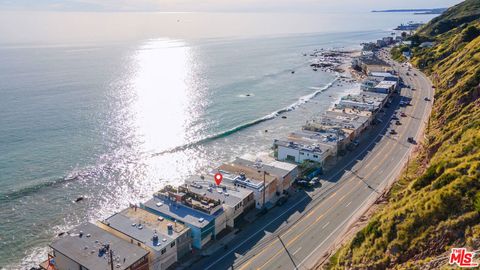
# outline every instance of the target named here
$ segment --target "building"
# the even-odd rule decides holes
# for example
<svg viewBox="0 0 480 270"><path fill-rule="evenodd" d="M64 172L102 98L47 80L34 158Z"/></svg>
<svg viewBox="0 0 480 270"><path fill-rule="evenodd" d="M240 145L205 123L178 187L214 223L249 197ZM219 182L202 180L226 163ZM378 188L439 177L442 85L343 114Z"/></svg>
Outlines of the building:
<svg viewBox="0 0 480 270"><path fill-rule="evenodd" d="M168 185L158 192L154 194L154 198L140 205L142 208L154 214L174 222L178 222L190 228L192 239L192 246L198 249L202 248L206 244L211 240L216 238L219 233L226 228L226 217L221 204L220 200L213 200L203 196L191 192L184 187L180 186L176 188Z"/></svg>
<svg viewBox="0 0 480 270"><path fill-rule="evenodd" d="M346 139L338 144L338 149L344 149L348 143L352 141L360 135L362 131L366 129L371 121L372 112L366 111L360 111L348 108L343 109L334 109L326 112L320 117L306 122L304 129L312 131L318 132L326 130L335 130L339 129L343 131L345 135Z"/></svg>
<svg viewBox="0 0 480 270"><path fill-rule="evenodd" d="M327 129L323 130L316 132L308 130L301 130L290 133L287 138L280 140L274 140L274 148L276 149L278 161L287 161L301 163L308 160L309 161L315 162L322 166L327 158L336 156L339 145L342 145L345 141L346 137L343 131L339 129Z"/></svg>
<svg viewBox="0 0 480 270"><path fill-rule="evenodd" d="M251 190L240 188L233 185L227 185L223 183L218 186L214 184L213 177L211 177L212 181L207 181L201 176L193 176L188 179L185 182L182 186L186 188L191 192L208 198L213 200L217 200L221 201L226 218L226 226L230 228L236 227L241 221L245 213L247 212L255 206L254 195Z"/></svg>
<svg viewBox="0 0 480 270"><path fill-rule="evenodd" d="M386 36L388 37L384 37L382 38L383 42L387 45L390 45L394 43L394 38L390 36Z"/></svg>
<svg viewBox="0 0 480 270"><path fill-rule="evenodd" d="M161 270L168 268L180 258L189 253L191 249L191 237L189 228L177 223L161 218L143 209L134 207L130 207L98 223L99 227L121 238L138 245L149 251L149 255L150 269Z"/></svg>
<svg viewBox="0 0 480 270"><path fill-rule="evenodd" d="M389 94L388 95L392 93L396 90L397 83L394 81L381 81L381 82L377 84L374 88L370 90L372 92L385 94Z"/></svg>
<svg viewBox="0 0 480 270"><path fill-rule="evenodd" d="M383 107L388 100L388 95L383 93L378 93L371 91L373 92L364 92L360 94L353 95L349 95L342 97L338 103L334 105L336 109L346 109L346 108L359 110L362 111L369 111L373 113L377 112L377 111Z"/></svg>
<svg viewBox="0 0 480 270"><path fill-rule="evenodd" d="M378 81L376 82L387 81L392 81L398 83L399 81L399 77L388 72L371 72L369 75L368 79Z"/></svg>
<svg viewBox="0 0 480 270"><path fill-rule="evenodd" d="M391 69L390 65L384 61L373 55L368 55L370 56L363 56L355 58L352 62L352 67L359 69L360 69L366 74L368 74L372 72L383 72L387 71Z"/></svg>
<svg viewBox="0 0 480 270"><path fill-rule="evenodd" d="M164 233L153 226L145 224L140 220L134 219L120 213L118 213L98 223L99 227L117 236L149 251L149 270L165 270L177 261L177 250L175 240L166 233ZM147 211L140 209L136 209L139 211Z"/></svg>
<svg viewBox="0 0 480 270"><path fill-rule="evenodd" d="M60 237L59 239L50 244L51 251L49 254L49 259L39 266L43 269L52 269L52 265L57 270L108 270L112 269L129 270L145 270L149 269L149 262L148 258L149 252L133 243L128 242L90 223L84 223ZM111 264L112 260L109 258L113 258L113 268Z"/></svg>
<svg viewBox="0 0 480 270"><path fill-rule="evenodd" d="M266 171L268 174L273 175L278 177L277 186L277 192L283 193L290 188L294 180L298 175L298 166L293 164L274 160L265 162L260 159L256 159L255 161L239 158L237 157L233 163L242 166L247 167L258 170Z"/></svg>
<svg viewBox="0 0 480 270"><path fill-rule="evenodd" d="M216 172L222 173L223 177L223 181L227 184L252 191L253 193L256 208L260 209L265 207L269 208L277 201L281 194L277 192L278 177L270 174L264 170L248 167L233 163L225 163L217 168Z"/></svg>
<svg viewBox="0 0 480 270"><path fill-rule="evenodd" d="M382 39L380 39L376 41L376 43L377 47L381 48L387 46L387 43Z"/></svg>

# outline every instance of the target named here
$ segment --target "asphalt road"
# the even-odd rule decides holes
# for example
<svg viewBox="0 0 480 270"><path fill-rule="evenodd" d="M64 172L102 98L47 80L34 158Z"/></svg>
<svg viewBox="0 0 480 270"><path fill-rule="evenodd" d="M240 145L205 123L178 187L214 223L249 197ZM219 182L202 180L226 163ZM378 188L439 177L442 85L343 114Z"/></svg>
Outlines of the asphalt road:
<svg viewBox="0 0 480 270"><path fill-rule="evenodd" d="M424 101L425 96L433 101L433 90L430 82L426 76L417 70L408 71L407 68L394 63L395 68L403 79L404 83L414 89L403 88L391 107L387 109L383 118L384 122L376 126L362 137L360 147L346 159L342 160L328 175L324 176L323 186L317 190L309 192L304 198L282 210L278 210L278 216L268 222L260 222L242 237L234 241L228 251L221 251L197 263L193 268L206 269L311 269L332 246L337 238L345 233L349 225L359 217L382 193L397 177L406 163L414 145L407 142L407 137L414 137L416 141L420 141L430 113L432 101ZM411 99L411 106L403 107L396 107L401 99ZM395 125L395 120L389 121L395 111L402 125ZM398 134L391 134L387 131L393 128ZM401 112L405 113L407 117L400 117Z"/></svg>

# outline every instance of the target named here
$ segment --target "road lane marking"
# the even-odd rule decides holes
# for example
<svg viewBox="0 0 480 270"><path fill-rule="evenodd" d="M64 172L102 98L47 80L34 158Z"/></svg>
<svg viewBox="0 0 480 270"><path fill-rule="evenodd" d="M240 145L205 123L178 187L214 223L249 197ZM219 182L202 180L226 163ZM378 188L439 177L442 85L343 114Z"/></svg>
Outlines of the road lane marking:
<svg viewBox="0 0 480 270"><path fill-rule="evenodd" d="M345 207L348 207L352 202L351 200L348 204L347 203Z"/></svg>
<svg viewBox="0 0 480 270"><path fill-rule="evenodd" d="M322 229L325 229L330 223L331 222L327 222L323 227L322 225Z"/></svg>
<svg viewBox="0 0 480 270"><path fill-rule="evenodd" d="M302 248L303 247L299 247L296 251L292 253L292 255L296 255L296 253L298 253Z"/></svg>

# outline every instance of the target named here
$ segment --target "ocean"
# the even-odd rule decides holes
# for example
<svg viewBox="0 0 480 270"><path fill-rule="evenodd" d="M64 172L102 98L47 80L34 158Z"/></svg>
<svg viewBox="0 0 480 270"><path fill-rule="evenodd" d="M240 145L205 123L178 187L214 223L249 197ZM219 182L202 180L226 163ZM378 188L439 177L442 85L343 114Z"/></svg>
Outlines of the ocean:
<svg viewBox="0 0 480 270"><path fill-rule="evenodd" d="M67 40L60 33L50 33L46 39L38 38L38 32L23 36L7 35L9 39L0 40L0 205L0 267L8 269L25 269L46 259L47 245L57 234L83 222L105 218L130 204L144 201L165 184L179 185L188 175L205 173L224 162L246 154L268 154L274 140L300 127L308 119L323 112L343 95L358 91L358 86L337 81L338 74L311 70L309 53L316 49L359 49L359 44L388 35L396 25L412 20L427 21L433 17L396 14L369 13L365 14L318 14L305 16L282 14L247 14L249 23L235 28L230 20L242 21L242 14L181 14L181 20L171 14L149 14L160 21L175 20L179 23L202 21L202 16L217 22L225 20L223 27L213 26L202 36L200 28L179 27L177 36L175 29L161 30L150 29L143 35L133 34L134 29L103 39L100 33L69 35ZM269 22L276 21L275 27L262 25L262 18ZM288 23L288 16L297 20L294 27ZM84 197L84 201L74 202L77 197ZM95 18L112 15L94 14Z"/></svg>

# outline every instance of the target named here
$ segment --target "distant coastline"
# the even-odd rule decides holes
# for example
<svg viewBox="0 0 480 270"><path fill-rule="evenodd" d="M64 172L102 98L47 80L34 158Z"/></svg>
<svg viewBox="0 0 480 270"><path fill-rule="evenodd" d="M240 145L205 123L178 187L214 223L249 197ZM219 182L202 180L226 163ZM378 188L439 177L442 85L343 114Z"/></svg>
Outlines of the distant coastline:
<svg viewBox="0 0 480 270"><path fill-rule="evenodd" d="M390 13L412 13L416 15L435 14L442 14L448 8L435 8L433 9L401 9L381 10L376 10L370 11L377 13L377 12Z"/></svg>

